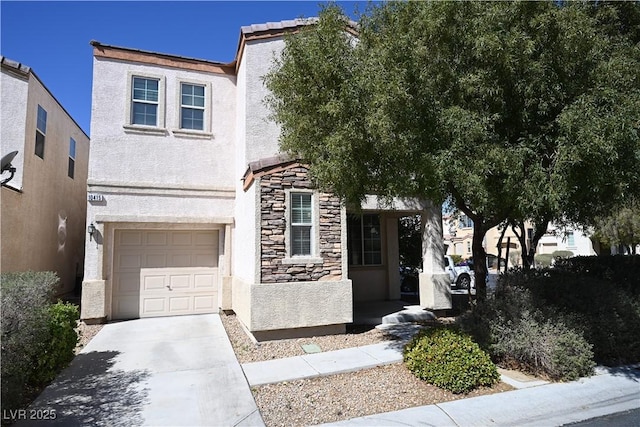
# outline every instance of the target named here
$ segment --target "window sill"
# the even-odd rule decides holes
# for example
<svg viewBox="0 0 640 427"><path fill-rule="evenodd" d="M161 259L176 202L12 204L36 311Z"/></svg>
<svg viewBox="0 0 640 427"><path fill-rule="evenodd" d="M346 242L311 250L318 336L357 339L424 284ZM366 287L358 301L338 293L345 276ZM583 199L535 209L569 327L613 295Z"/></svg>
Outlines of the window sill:
<svg viewBox="0 0 640 427"><path fill-rule="evenodd" d="M164 128L155 127L139 125L122 125L126 133L143 134L159 135L163 136L167 134L167 130Z"/></svg>
<svg viewBox="0 0 640 427"><path fill-rule="evenodd" d="M295 257L286 258L282 259L282 264L285 265L309 264L323 264L323 259L319 257L303 256L293 256Z"/></svg>
<svg viewBox="0 0 640 427"><path fill-rule="evenodd" d="M175 136L182 137L198 139L213 139L213 133L201 131L195 130L179 129L175 129L171 131Z"/></svg>

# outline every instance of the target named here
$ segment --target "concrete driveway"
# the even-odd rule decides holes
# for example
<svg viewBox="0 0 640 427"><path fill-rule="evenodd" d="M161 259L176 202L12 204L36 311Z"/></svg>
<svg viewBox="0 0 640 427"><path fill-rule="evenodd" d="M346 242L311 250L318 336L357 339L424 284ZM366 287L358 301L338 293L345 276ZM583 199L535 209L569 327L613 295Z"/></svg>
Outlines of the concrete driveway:
<svg viewBox="0 0 640 427"><path fill-rule="evenodd" d="M56 419L46 421L46 425L55 424L69 426L135 426L139 425L204 426L253 426L264 425L248 385L218 315L196 315L132 320L109 324L104 327L50 386L46 388L29 409L55 411Z"/></svg>

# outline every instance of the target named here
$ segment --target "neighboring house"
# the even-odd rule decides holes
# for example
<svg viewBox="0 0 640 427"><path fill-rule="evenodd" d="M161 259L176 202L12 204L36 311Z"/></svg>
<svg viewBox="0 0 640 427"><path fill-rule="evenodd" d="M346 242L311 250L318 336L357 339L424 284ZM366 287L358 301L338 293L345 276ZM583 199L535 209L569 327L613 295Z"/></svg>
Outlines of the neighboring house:
<svg viewBox="0 0 640 427"><path fill-rule="evenodd" d="M456 215L448 214L443 216L443 225L444 237L446 248L446 254L451 255L460 255L464 260L472 257L473 223L466 215L462 214Z"/></svg>
<svg viewBox="0 0 640 427"><path fill-rule="evenodd" d="M272 65L272 59L284 46L283 34L309 22L299 20L242 27L236 59L230 64L94 43L92 142L88 186L89 195L88 226L96 229L87 245L81 318L92 321L214 312L233 309L243 324L259 339L344 332L345 325L353 321L353 304L362 301L400 299L397 218L408 212L421 212L428 220L421 291L422 304L433 309L450 308L448 288L432 286L443 276L440 210L427 203L396 202L395 209L382 208L374 197L351 214L336 196L315 190L308 177L305 163L279 153L279 127L269 119L270 112L264 102L267 91L261 79Z"/></svg>
<svg viewBox="0 0 640 427"><path fill-rule="evenodd" d="M89 153L89 138L47 88L29 66L1 57L1 95L0 132L2 156L19 151L12 164L16 169L14 177L1 188L1 272L36 271L55 271L61 279L59 294L72 292L80 283L83 271L86 212L86 187Z"/></svg>
<svg viewBox="0 0 640 427"><path fill-rule="evenodd" d="M591 238L577 227L561 226L550 224L545 234L537 244L536 254L551 254L557 251L569 251L575 256L587 256L596 254ZM465 214L459 215L445 215L443 220L444 239L448 255L459 255L466 259L472 257L471 247L473 236L473 223ZM521 265L521 247L520 242L510 227L505 231L500 244L500 238L502 231L498 226L487 231L483 241L483 247L492 260L496 260L498 255L498 245L501 244L502 250L501 254L502 259L507 259L507 248L509 252L507 263L509 267ZM533 232L533 227L527 226L526 229L528 246ZM495 261L489 265L492 269L498 267Z"/></svg>

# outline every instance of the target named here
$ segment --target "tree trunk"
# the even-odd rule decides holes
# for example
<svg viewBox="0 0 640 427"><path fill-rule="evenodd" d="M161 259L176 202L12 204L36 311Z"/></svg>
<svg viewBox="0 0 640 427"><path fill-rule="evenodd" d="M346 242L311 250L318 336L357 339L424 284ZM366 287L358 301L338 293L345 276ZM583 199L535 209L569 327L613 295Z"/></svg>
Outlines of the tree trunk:
<svg viewBox="0 0 640 427"><path fill-rule="evenodd" d="M474 221L473 225L474 230L472 244L472 250L475 279L476 297L480 302L486 300L487 293L486 282L488 273L485 250L483 246L483 242L486 231L483 221Z"/></svg>
<svg viewBox="0 0 640 427"><path fill-rule="evenodd" d="M500 236L498 240L497 250L498 254L498 260L497 269L498 273L500 272L500 268L502 255L502 245L503 239L507 229L507 225L505 225L501 232ZM506 267L507 263L505 261L505 273L507 269Z"/></svg>
<svg viewBox="0 0 640 427"><path fill-rule="evenodd" d="M521 256L522 266L524 270L529 270L532 265L532 260L529 259L528 254L526 238L526 232L525 227L523 222L511 222L512 230L516 236L519 242L520 246L520 252Z"/></svg>

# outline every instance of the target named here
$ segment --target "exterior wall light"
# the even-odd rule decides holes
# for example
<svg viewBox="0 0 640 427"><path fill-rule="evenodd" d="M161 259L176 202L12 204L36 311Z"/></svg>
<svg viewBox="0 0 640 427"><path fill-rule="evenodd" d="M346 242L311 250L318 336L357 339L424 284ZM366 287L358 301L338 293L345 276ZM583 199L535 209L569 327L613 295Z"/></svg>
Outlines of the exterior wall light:
<svg viewBox="0 0 640 427"><path fill-rule="evenodd" d="M92 240L93 236L96 232L97 231L95 226L92 222L88 227L88 229L87 230L90 237L90 241Z"/></svg>

